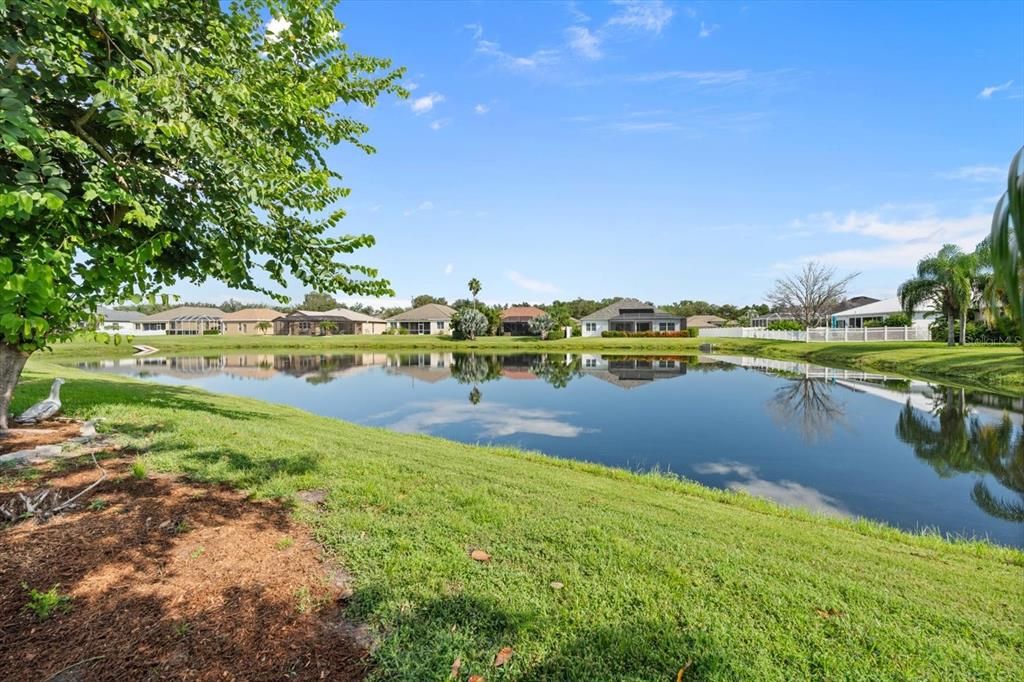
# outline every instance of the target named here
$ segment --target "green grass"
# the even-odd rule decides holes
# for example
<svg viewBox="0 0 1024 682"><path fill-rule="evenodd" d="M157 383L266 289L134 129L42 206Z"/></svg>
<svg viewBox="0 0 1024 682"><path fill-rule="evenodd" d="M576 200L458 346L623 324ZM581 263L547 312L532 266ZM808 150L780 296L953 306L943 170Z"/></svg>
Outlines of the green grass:
<svg viewBox="0 0 1024 682"><path fill-rule="evenodd" d="M158 347L162 354L215 354L256 350L264 352L323 352L364 350L403 351L428 350L511 352L595 352L649 354L661 353L698 354L700 343L714 343L718 352L807 361L837 367L879 372L939 381L965 387L1016 395L1024 391L1024 354L1018 346L1003 344L979 344L951 348L937 342L808 343L742 339L624 338L579 338L545 341L532 337L483 337L473 341L454 341L447 337L417 336L340 336L304 337L272 336L137 337L136 341ZM135 350L128 344L99 343L90 340L56 345L51 357L58 361L131 355Z"/></svg>
<svg viewBox="0 0 1024 682"><path fill-rule="evenodd" d="M1024 663L1024 553L979 542L951 542L932 535L911 535L872 522L826 519L737 493L717 491L666 476L642 475L510 449L487 448L359 426L268 403L60 368L33 359L15 399L17 410L44 396L56 371L68 376L63 402L72 415L105 417L101 425L140 450L149 468L237 486L262 497L290 499L299 490L322 489L329 493L323 505L296 508L326 548L355 578L348 616L371 625L382 637L374 656L377 679L445 680L455 657L462 657L464 674L480 674L491 680L670 680L692 658L686 680L889 679L1012 679ZM507 645L516 652L499 675L491 665L496 652ZM467 554L477 547L492 555L491 562L474 562Z"/></svg>

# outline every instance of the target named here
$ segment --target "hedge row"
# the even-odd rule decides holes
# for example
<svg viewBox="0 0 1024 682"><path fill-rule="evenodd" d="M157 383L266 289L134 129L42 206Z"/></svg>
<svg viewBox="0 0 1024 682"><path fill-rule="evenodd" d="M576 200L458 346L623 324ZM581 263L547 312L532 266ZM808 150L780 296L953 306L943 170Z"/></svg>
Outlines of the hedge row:
<svg viewBox="0 0 1024 682"><path fill-rule="evenodd" d="M695 328L693 329L683 330L671 332L658 332L654 331L642 332L606 331L602 331L602 337L607 338L637 338L635 337L644 338L658 337L673 338L690 338L697 337L699 330Z"/></svg>

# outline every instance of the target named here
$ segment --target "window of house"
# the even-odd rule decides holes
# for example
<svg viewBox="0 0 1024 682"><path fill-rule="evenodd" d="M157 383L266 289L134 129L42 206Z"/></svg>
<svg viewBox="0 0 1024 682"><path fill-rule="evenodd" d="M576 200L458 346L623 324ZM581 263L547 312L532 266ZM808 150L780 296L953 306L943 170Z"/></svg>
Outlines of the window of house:
<svg viewBox="0 0 1024 682"><path fill-rule="evenodd" d="M584 362L585 367L592 368L597 367L597 360L593 358L586 358Z"/></svg>
<svg viewBox="0 0 1024 682"><path fill-rule="evenodd" d="M438 321L437 323L437 327L440 331L445 329L445 322L443 321Z"/></svg>
<svg viewBox="0 0 1024 682"><path fill-rule="evenodd" d="M589 322L585 323L585 330L589 332L592 332L597 331L597 324L593 322Z"/></svg>
<svg viewBox="0 0 1024 682"><path fill-rule="evenodd" d="M659 331L664 332L668 331L669 332L675 331L675 327L676 327L675 323L669 322L659 322Z"/></svg>

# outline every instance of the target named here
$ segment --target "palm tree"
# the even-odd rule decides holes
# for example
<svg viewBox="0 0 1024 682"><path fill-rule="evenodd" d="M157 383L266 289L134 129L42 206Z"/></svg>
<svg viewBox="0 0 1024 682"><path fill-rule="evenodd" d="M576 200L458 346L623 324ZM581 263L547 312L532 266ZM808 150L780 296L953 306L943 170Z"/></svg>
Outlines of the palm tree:
<svg viewBox="0 0 1024 682"><path fill-rule="evenodd" d="M468 283L468 288L474 300L474 304L478 303L477 302L477 296L481 290L482 286L479 280L474 277Z"/></svg>
<svg viewBox="0 0 1024 682"><path fill-rule="evenodd" d="M916 276L906 281L899 288L898 293L902 306L911 317L915 309L929 301L937 313L945 316L947 323L947 345L955 346L955 326L959 318L961 330L960 339L962 345L966 342L966 318L972 299L979 259L973 254L964 253L957 245L946 244L935 255L924 258L918 263Z"/></svg>
<svg viewBox="0 0 1024 682"><path fill-rule="evenodd" d="M1010 318L1016 322L1022 341L1024 345L1024 172L1021 167L1024 162L1024 147L1020 148L1011 161L1007 182L1007 190L998 202L993 217L991 236L991 257L994 274L995 285L1007 299L1006 309Z"/></svg>
<svg viewBox="0 0 1024 682"><path fill-rule="evenodd" d="M273 326L270 322L264 320L257 323L256 327L262 334L266 334L266 332Z"/></svg>

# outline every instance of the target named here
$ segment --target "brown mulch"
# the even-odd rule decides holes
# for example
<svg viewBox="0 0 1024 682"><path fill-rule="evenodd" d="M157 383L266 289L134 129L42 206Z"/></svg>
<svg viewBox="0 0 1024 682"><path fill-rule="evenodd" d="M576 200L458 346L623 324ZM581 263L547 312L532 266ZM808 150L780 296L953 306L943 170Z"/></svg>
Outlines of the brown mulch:
<svg viewBox="0 0 1024 682"><path fill-rule="evenodd" d="M248 501L242 494L226 488L198 485L168 477L132 478L128 460L106 460L108 477L81 507L43 524L30 520L0 528L0 680L265 680L296 679L361 680L368 674L367 637L341 617L342 600L351 594L342 573L322 562L319 548L306 529L293 521L281 503ZM28 492L43 485L76 492L96 479L97 473L90 460L69 473L45 468L43 478L29 483L0 477L0 502L15 491ZM29 588L45 591L57 584L61 593L71 596L71 609L42 622L26 608Z"/></svg>
<svg viewBox="0 0 1024 682"><path fill-rule="evenodd" d="M15 426L11 428L4 434L0 435L0 455L21 450L31 449L43 445L58 444L80 435L81 423L77 421L68 419L58 419L31 426Z"/></svg>

